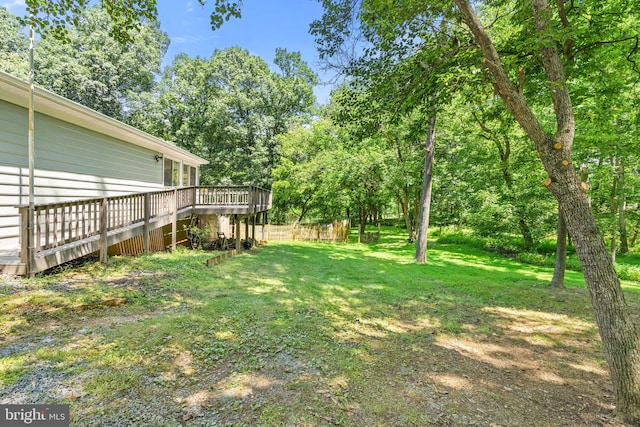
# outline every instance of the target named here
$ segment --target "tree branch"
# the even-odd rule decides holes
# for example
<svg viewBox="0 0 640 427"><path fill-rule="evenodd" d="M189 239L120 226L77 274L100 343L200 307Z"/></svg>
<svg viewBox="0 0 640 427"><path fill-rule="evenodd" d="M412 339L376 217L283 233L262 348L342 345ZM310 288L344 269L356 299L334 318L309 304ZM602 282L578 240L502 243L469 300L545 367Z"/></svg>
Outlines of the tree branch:
<svg viewBox="0 0 640 427"><path fill-rule="evenodd" d="M570 23L568 19L564 4L564 0L556 0L556 2L558 9L559 16L562 24L564 28L570 28ZM572 60L574 56L572 53L572 49L574 41L573 37L569 37L565 42L563 48L563 54L567 60ZM573 7L573 4L570 6Z"/></svg>
<svg viewBox="0 0 640 427"><path fill-rule="evenodd" d="M537 144L547 140L548 136L527 103L523 95L520 94L517 88L510 80L506 72L494 45L468 0L454 0L455 4L462 15L463 20L474 36L485 56L483 62L495 79L494 86L507 108L529 136Z"/></svg>
<svg viewBox="0 0 640 427"><path fill-rule="evenodd" d="M597 46L612 44L621 43L626 41L635 40L634 46L626 57L627 61L632 62L634 71L639 72L638 67L636 62L630 58L638 51L639 43L639 36L637 35L627 37L623 38L614 40L603 41L599 41L586 45L580 47L573 53L573 57L577 56L580 53L590 49Z"/></svg>
<svg viewBox="0 0 640 427"><path fill-rule="evenodd" d="M541 55L545 72L547 76L557 123L557 131L555 137L563 145L566 150L569 150L574 137L575 127L575 118L563 68L561 61L555 46L555 42L549 37L542 40ZM534 18L537 32L541 35L547 34L551 26L550 19L550 12L547 0L532 0Z"/></svg>

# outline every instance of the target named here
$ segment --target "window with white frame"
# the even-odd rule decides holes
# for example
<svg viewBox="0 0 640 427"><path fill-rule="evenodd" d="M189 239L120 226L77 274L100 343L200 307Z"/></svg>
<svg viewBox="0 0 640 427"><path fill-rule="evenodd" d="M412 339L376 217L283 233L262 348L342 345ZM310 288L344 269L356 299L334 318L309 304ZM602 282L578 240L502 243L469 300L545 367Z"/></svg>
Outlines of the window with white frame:
<svg viewBox="0 0 640 427"><path fill-rule="evenodd" d="M189 181L191 186L193 186L197 185L197 171L196 167L190 166L189 173Z"/></svg>
<svg viewBox="0 0 640 427"><path fill-rule="evenodd" d="M196 185L197 175L197 171L196 167L167 158L165 157L163 167L163 181L165 187L192 186Z"/></svg>
<svg viewBox="0 0 640 427"><path fill-rule="evenodd" d="M183 168L182 181L184 186L192 186L196 185L196 168L190 165L184 164L183 163Z"/></svg>
<svg viewBox="0 0 640 427"><path fill-rule="evenodd" d="M165 158L164 161L163 178L164 176L164 187L176 187L180 185L179 178L180 177L179 173L180 163L171 159Z"/></svg>

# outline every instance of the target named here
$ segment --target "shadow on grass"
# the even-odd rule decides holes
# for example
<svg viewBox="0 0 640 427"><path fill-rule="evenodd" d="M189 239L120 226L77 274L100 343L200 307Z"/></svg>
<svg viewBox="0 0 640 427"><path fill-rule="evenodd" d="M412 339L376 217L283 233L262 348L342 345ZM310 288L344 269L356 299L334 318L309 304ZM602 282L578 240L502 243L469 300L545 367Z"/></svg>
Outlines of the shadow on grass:
<svg viewBox="0 0 640 427"><path fill-rule="evenodd" d="M394 233L384 233L382 241L374 245L289 243L271 244L210 269L203 266L204 256L188 254L144 268L171 272L162 292L172 288L178 300L187 302L185 309L124 324L103 325L94 331L94 340L87 344L88 366L86 376L64 377L82 391L80 400L74 405L75 425L127 422L166 425L189 422L198 425L470 425L610 425L611 393L587 294L580 274L568 272L569 289L547 289L551 271L454 245L435 245L430 249L428 266L411 263L414 248Z"/></svg>
<svg viewBox="0 0 640 427"><path fill-rule="evenodd" d="M481 254L467 254L460 247L434 248L429 266L407 263L402 245L394 253L383 243L371 246L290 244L270 246L220 270L221 279L234 282L227 301L212 301L199 314L194 312L196 325L211 320L217 323L214 342L190 349L215 375L217 392L206 394L216 407L230 408L215 420L229 422L245 422L250 415L267 424L315 422L350 423L360 425L383 424L462 423L464 417L513 425L541 417L561 423L581 423L611 410L597 334L592 323L585 289L550 290L545 287L549 272ZM570 279L577 288L581 280L577 274ZM206 352L217 352L215 357L207 359ZM227 314L216 322L216 313Z"/></svg>

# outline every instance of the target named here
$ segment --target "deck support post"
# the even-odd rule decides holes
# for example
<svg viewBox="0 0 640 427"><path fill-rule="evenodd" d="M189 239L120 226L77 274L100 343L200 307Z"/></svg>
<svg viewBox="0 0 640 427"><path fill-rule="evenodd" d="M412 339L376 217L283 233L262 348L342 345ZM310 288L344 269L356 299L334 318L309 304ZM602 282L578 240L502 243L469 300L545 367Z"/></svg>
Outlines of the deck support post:
<svg viewBox="0 0 640 427"><path fill-rule="evenodd" d="M268 212L264 211L262 217L261 226L262 224L262 241L266 241L268 239L265 239L265 226L267 222L267 213Z"/></svg>
<svg viewBox="0 0 640 427"><path fill-rule="evenodd" d="M172 228L172 234L171 249L174 250L176 249L177 241L177 213L178 207L177 188L174 188L173 193L173 210L171 218Z"/></svg>
<svg viewBox="0 0 640 427"><path fill-rule="evenodd" d="M149 225L150 217L150 198L149 193L145 193L144 196L144 213L143 211L144 219L143 244L144 255L148 255L150 251L150 229Z"/></svg>
<svg viewBox="0 0 640 427"><path fill-rule="evenodd" d="M108 198L103 198L100 203L100 215L99 219L100 235L99 241L100 255L100 262L106 264L108 261Z"/></svg>
<svg viewBox="0 0 640 427"><path fill-rule="evenodd" d="M245 221L245 239L249 241L250 241L249 234L249 217L246 217L244 223Z"/></svg>
<svg viewBox="0 0 640 427"><path fill-rule="evenodd" d="M236 241L236 250L239 251L241 250L241 236L240 238L241 229L239 216L236 213L234 216Z"/></svg>
<svg viewBox="0 0 640 427"><path fill-rule="evenodd" d="M255 214L251 217L252 231L251 236L253 244L256 246L257 246L257 241L255 237L256 225L256 216Z"/></svg>

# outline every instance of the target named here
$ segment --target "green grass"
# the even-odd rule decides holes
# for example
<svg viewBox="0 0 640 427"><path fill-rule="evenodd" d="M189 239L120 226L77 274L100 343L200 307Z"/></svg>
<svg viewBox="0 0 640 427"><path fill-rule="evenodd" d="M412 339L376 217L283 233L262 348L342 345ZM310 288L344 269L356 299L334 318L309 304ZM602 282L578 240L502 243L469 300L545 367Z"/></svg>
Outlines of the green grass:
<svg viewBox="0 0 640 427"><path fill-rule="evenodd" d="M522 263L553 268L555 264L555 240L549 239L544 239L533 252L527 252L524 248L524 244L521 237L513 235L506 235L494 237L481 237L474 234L470 231L449 231L445 229L436 229L433 234L439 244L455 244L482 249L492 252L504 253L515 258ZM640 249L636 248L626 254L617 254L614 266L621 280L640 282ZM567 252L566 269L581 272L581 266L573 247L569 245Z"/></svg>
<svg viewBox="0 0 640 427"><path fill-rule="evenodd" d="M175 412L201 411L207 423L225 425L438 425L445 407L429 412L426 395L458 397L453 380L485 388L477 394L497 403L495 411L484 401L493 422L507 421L516 415L504 411L501 391L480 375L489 355L460 359L455 347L474 341L502 348L492 351L517 360L519 352L553 350L551 369L572 385L607 382L601 370L602 351L581 272L567 271L565 290L551 290L547 287L552 271L548 268L524 264L478 248L452 243L431 243L427 266L412 263L415 246L407 244L401 231L383 227L381 242L372 245L358 244L274 243L228 260L212 269L204 266L211 253L181 250L150 256L113 258L108 266L94 264L25 282L25 289L0 295L0 327L6 336L0 348L20 342L42 343L54 339L52 344L19 347L0 362L0 387L10 387L29 380L30 371L43 366L53 366L76 395L56 398L72 404L76 425L118 421L152 398L163 401L156 410L167 425L177 425ZM77 305L111 298L125 298L125 306L80 310ZM636 282L622 282L632 309L637 313L640 288ZM588 375L572 366L581 362L591 370ZM396 383L401 379L417 382L408 389ZM535 377L533 368L529 381L553 388ZM157 424L145 415L136 422ZM201 397L206 405L193 404Z"/></svg>

